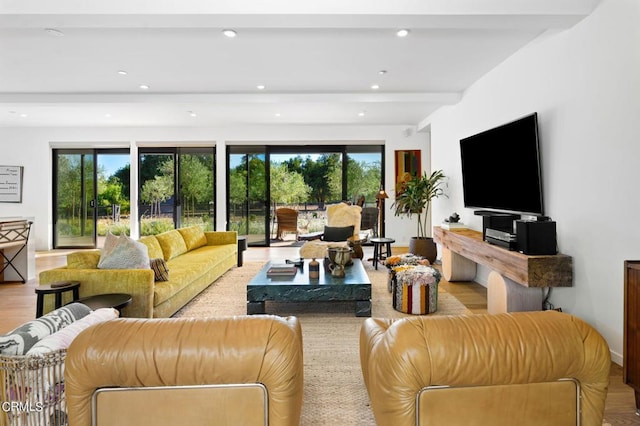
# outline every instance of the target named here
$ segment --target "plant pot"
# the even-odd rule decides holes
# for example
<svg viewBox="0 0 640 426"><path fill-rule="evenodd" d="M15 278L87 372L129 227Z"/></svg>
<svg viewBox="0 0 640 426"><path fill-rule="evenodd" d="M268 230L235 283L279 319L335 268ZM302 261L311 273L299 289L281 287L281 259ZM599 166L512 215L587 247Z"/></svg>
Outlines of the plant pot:
<svg viewBox="0 0 640 426"><path fill-rule="evenodd" d="M428 259L430 263L434 263L437 257L437 246L432 237L411 237L409 244L409 252L415 255L424 257L424 258Z"/></svg>

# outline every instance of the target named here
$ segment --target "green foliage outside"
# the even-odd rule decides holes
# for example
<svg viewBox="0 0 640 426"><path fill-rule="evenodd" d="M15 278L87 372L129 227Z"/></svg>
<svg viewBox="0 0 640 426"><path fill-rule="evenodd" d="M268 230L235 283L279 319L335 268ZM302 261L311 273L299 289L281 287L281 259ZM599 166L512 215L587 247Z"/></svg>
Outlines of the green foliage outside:
<svg viewBox="0 0 640 426"><path fill-rule="evenodd" d="M161 215L161 203L171 198L174 194L174 162L172 156L165 156L164 161L157 164L156 174L151 178L147 177L147 179L141 180L142 186L140 192L140 200L144 203L149 205L149 210L147 215L151 218L157 217ZM144 156L142 164L149 160L146 158L154 158L153 162L156 163L155 156ZM144 168L141 164L141 170Z"/></svg>
<svg viewBox="0 0 640 426"><path fill-rule="evenodd" d="M285 164L273 164L270 169L271 185L271 199L274 211L279 203L286 205L301 203L307 201L312 190L310 186L305 183L303 175L295 171L289 171Z"/></svg>
<svg viewBox="0 0 640 426"><path fill-rule="evenodd" d="M156 235L169 230L175 229L173 219L171 218L156 218L154 219L142 219L140 222L140 235Z"/></svg>
<svg viewBox="0 0 640 426"><path fill-rule="evenodd" d="M380 162L368 163L363 161L359 162L348 156L347 171L347 189L350 200L355 202L361 194L369 202L375 202L377 193L382 179L381 174L381 166Z"/></svg>

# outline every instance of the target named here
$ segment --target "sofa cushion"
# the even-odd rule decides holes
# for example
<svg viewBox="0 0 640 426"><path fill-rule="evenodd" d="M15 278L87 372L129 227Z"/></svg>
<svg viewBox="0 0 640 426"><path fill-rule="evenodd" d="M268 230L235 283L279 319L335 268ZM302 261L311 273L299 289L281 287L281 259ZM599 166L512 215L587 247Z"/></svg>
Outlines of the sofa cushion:
<svg viewBox="0 0 640 426"><path fill-rule="evenodd" d="M73 303L57 309L46 314L41 317L26 323L13 330L4 336L0 336L0 354L5 355L25 355L39 340L56 332L89 314L92 310L87 306L80 303Z"/></svg>
<svg viewBox="0 0 640 426"><path fill-rule="evenodd" d="M178 229L184 240L188 251L201 247L207 244L207 240L203 229L199 226L195 225L190 227L182 228Z"/></svg>
<svg viewBox="0 0 640 426"><path fill-rule="evenodd" d="M52 334L43 338L32 346L30 350L27 351L26 355L30 355L43 354L59 350L68 348L71 343L80 332L92 325L119 317L119 313L116 309L110 308L101 308L92 312L80 319Z"/></svg>
<svg viewBox="0 0 640 426"><path fill-rule="evenodd" d="M124 235L120 235L115 242L107 236L98 265L98 269L149 269L149 259L147 246Z"/></svg>
<svg viewBox="0 0 640 426"><path fill-rule="evenodd" d="M333 242L345 241L354 235L354 226L336 227L325 226L323 240Z"/></svg>
<svg viewBox="0 0 640 426"><path fill-rule="evenodd" d="M141 237L138 241L147 246L148 250L148 255L150 259L157 258L163 258L164 255L161 247L157 239L154 235L150 235L152 236L147 236Z"/></svg>
<svg viewBox="0 0 640 426"><path fill-rule="evenodd" d="M187 247L184 239L180 233L176 230L170 230L172 231L167 231L160 234L156 235L156 237L162 249L163 253L163 258L167 261L187 252Z"/></svg>
<svg viewBox="0 0 640 426"><path fill-rule="evenodd" d="M150 261L150 266L154 273L155 281L169 281L169 271L168 266L166 262L163 258L151 258Z"/></svg>
<svg viewBox="0 0 640 426"><path fill-rule="evenodd" d="M92 250L90 251L80 251L69 253L67 256L67 268L74 269L97 269L101 254L101 250Z"/></svg>

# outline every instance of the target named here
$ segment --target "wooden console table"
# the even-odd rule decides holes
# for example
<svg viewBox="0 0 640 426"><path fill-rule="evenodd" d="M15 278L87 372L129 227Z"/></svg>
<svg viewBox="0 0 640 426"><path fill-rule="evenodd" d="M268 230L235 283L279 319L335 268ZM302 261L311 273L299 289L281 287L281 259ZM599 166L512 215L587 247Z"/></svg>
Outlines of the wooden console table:
<svg viewBox="0 0 640 426"><path fill-rule="evenodd" d="M434 226L434 240L442 246L442 276L448 281L472 281L475 277L477 264L483 264L492 269L488 279L488 291L487 308L489 313L535 310L543 309L543 287L572 287L572 257L563 254L530 256L482 241L482 232L471 230L460 230L450 231Z"/></svg>

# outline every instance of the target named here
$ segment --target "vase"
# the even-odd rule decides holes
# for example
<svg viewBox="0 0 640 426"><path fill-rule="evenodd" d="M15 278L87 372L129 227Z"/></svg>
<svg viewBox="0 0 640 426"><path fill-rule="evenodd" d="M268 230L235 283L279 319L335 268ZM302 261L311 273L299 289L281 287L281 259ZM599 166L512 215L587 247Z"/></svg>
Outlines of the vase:
<svg viewBox="0 0 640 426"><path fill-rule="evenodd" d="M434 263L437 257L437 247L435 241L430 237L411 237L409 244L409 252L415 255L424 257L432 264Z"/></svg>

